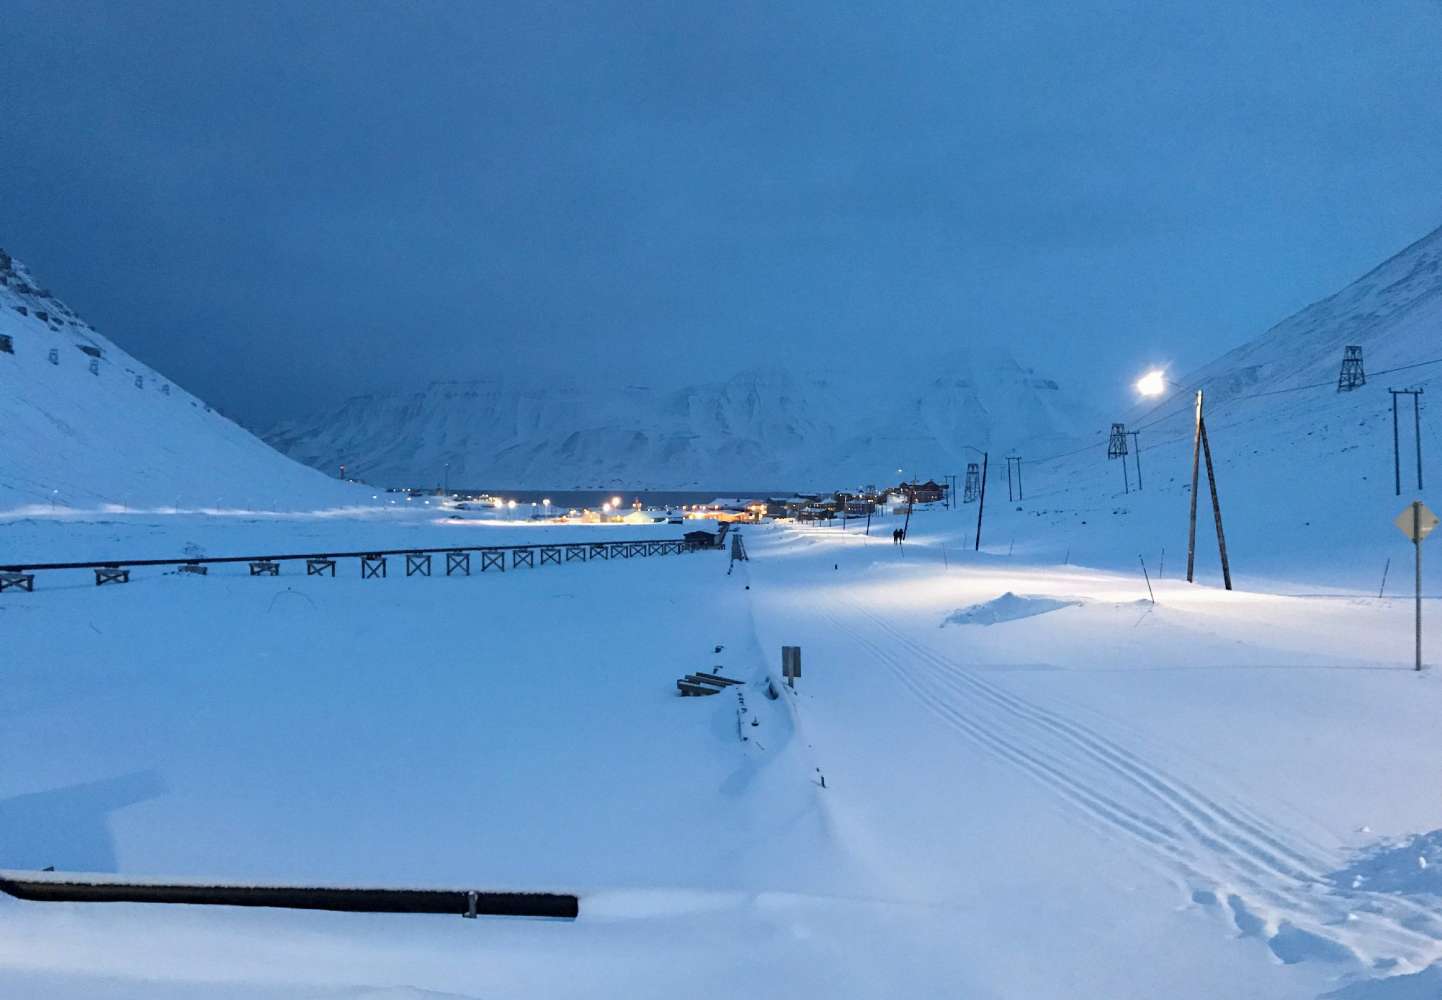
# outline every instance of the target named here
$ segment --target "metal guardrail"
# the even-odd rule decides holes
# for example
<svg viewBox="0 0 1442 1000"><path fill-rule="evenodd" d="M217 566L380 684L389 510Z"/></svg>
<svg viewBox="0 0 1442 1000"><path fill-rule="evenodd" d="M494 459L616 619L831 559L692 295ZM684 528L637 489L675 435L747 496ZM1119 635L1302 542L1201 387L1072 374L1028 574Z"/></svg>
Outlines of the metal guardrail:
<svg viewBox="0 0 1442 1000"><path fill-rule="evenodd" d="M579 914L579 897L573 894L542 892L507 892L449 889L406 889L394 888L176 883L56 874L47 872L0 871L0 891L23 900L42 902L113 902L266 907L349 912L508 916L562 919L576 919Z"/></svg>

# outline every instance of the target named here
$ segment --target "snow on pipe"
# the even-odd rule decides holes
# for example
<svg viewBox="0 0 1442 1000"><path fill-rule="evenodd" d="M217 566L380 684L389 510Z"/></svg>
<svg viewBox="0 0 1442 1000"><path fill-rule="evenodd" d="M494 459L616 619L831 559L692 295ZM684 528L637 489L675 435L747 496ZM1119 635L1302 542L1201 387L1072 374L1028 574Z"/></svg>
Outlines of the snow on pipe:
<svg viewBox="0 0 1442 1000"><path fill-rule="evenodd" d="M120 879L110 876L83 876L13 871L0 873L0 890L19 899L40 902L116 902L265 907L352 912L479 915L575 919L580 912L577 895L540 892L495 892L491 891L346 887L251 885L215 883L170 883Z"/></svg>

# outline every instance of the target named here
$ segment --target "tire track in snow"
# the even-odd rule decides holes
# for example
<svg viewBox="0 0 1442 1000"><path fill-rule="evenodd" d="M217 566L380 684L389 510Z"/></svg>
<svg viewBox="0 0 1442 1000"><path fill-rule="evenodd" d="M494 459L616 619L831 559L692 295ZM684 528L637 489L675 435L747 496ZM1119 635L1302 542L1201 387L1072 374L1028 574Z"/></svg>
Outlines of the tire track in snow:
<svg viewBox="0 0 1442 1000"><path fill-rule="evenodd" d="M1283 834L1254 815L1245 816L1160 770L1097 731L1005 691L914 640L868 610L847 601L853 611L911 654L908 661L881 647L852 624L830 613L825 616L842 632L873 655L918 700L963 737L1025 771L1107 829L1122 833L1155 854L1196 888L1204 884L1219 903L1226 899L1240 934L1266 937L1273 951L1286 962L1298 959L1284 952L1368 954L1382 946L1403 962L1426 964L1442 952L1442 928L1433 912L1408 901L1368 899L1360 917L1321 880L1330 862L1289 847ZM1161 808L1161 818L1149 816L1109 795L1077 765L1099 770ZM964 712L967 705L988 705L994 713ZM1392 917L1396 910L1411 911L1410 917Z"/></svg>
<svg viewBox="0 0 1442 1000"><path fill-rule="evenodd" d="M1079 740L1095 744L1097 752L1109 753L1154 790L1170 788L1188 793L1203 809L1210 808L1219 818L1247 832L1277 852L1285 854L1311 870L1288 871L1283 867L1274 868L1275 874L1295 880L1301 888L1325 893L1334 888L1325 876L1335 868L1333 860L1319 855L1310 859L1288 847L1283 834L1252 813L1247 819L1240 818L1241 807L1224 807L1179 779L1167 776L1109 738L1079 723L1008 692L915 640L865 608L854 605L856 612L945 674L956 694L981 693L997 702L1009 705L1023 718L1067 732ZM1410 912L1408 928L1428 938L1442 941L1442 922L1433 908L1402 897L1366 895L1362 908L1377 912L1378 897L1386 901L1388 909ZM1225 845L1201 835L1197 840L1212 849ZM1227 836L1226 828L1221 828L1218 835Z"/></svg>
<svg viewBox="0 0 1442 1000"><path fill-rule="evenodd" d="M856 609L889 635L906 646L912 654L925 660L942 675L941 680L959 694L978 694L1015 717L1049 730L1127 782L1164 803L1192 836L1213 850L1232 852L1244 866L1306 884L1317 883L1332 866L1326 861L1302 856L1285 845L1276 831L1268 832L1235 817L1229 810L1176 779L1166 776L1097 732L1000 689L912 639L871 613Z"/></svg>

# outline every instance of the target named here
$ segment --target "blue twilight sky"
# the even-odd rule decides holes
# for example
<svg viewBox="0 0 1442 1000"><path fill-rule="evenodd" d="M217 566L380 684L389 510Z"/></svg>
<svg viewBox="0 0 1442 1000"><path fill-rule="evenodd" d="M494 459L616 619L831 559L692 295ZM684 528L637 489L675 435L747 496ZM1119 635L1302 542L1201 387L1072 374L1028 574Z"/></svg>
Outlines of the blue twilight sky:
<svg viewBox="0 0 1442 1000"><path fill-rule="evenodd" d="M121 346L254 426L360 391L493 373L568 372L681 384L760 363L907 366L970 341L1009 345L1021 360L1064 379L1090 379L1100 402L1119 396L1119 381L1150 361L1199 364L1344 283L1442 222L1442 5L1433 0L985 3L458 3L87 2L0 0L0 242Z"/></svg>

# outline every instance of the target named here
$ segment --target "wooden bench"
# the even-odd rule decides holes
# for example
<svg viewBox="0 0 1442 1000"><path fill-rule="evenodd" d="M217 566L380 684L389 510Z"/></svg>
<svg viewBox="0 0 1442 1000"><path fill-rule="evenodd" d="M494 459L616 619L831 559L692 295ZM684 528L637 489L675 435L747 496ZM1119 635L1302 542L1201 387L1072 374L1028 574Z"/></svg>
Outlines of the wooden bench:
<svg viewBox="0 0 1442 1000"><path fill-rule="evenodd" d="M95 568L96 586L114 583L129 583L129 569L123 569L117 566Z"/></svg>
<svg viewBox="0 0 1442 1000"><path fill-rule="evenodd" d="M0 576L0 592L10 589L18 589L33 593L34 575L16 572L2 572Z"/></svg>

